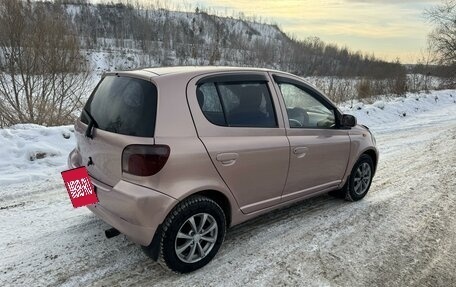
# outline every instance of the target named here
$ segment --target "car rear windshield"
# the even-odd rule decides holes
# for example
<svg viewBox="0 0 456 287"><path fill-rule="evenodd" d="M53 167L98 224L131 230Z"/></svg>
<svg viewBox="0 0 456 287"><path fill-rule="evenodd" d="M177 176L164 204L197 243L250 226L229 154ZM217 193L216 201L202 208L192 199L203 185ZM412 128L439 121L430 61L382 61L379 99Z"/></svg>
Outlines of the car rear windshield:
<svg viewBox="0 0 456 287"><path fill-rule="evenodd" d="M98 85L86 104L85 111L81 115L81 121L87 124L90 122L90 116L92 116L95 126L100 129L111 132L126 135L144 137L154 137L157 102L157 89L151 82L144 80L129 77L111 76L106 76Z"/></svg>

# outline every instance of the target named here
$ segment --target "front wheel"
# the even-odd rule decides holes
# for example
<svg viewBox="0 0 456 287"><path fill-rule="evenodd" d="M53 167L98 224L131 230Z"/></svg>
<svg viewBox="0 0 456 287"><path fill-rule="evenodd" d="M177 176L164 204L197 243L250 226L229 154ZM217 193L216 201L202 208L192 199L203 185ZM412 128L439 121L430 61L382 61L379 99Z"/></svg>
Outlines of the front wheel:
<svg viewBox="0 0 456 287"><path fill-rule="evenodd" d="M225 216L221 207L214 201L208 198L200 196L194 196L180 203L170 214L164 222L162 231L159 262L163 263L170 269L179 273L186 273L191 272L204 266L211 261L218 251L224 239L226 228Z"/></svg>
<svg viewBox="0 0 456 287"><path fill-rule="evenodd" d="M345 195L345 199L351 201L357 201L362 199L366 195L369 190L372 180L374 172L374 167L373 162L370 156L363 154L358 160L355 164L344 188Z"/></svg>

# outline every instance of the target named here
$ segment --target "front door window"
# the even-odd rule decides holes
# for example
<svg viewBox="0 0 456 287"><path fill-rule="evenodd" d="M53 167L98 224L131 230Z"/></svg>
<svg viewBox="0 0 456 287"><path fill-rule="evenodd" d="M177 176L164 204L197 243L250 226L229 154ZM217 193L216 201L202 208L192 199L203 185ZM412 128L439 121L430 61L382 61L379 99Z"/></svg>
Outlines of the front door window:
<svg viewBox="0 0 456 287"><path fill-rule="evenodd" d="M335 119L334 110L328 108L314 97L308 92L301 88L292 84L286 83L280 83L279 86L284 99L288 116L290 128L316 128L323 129L335 127Z"/></svg>

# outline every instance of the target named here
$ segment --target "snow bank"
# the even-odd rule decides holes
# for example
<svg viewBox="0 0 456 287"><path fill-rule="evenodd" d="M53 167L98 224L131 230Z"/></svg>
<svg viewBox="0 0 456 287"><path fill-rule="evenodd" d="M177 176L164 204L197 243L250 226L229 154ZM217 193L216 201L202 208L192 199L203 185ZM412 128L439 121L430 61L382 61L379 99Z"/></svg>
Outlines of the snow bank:
<svg viewBox="0 0 456 287"><path fill-rule="evenodd" d="M68 153L75 147L74 131L72 126L51 127L47 127L31 124L21 124L0 130L0 169L0 186L15 183L45 179L47 177L57 174L66 169L66 160Z"/></svg>
<svg viewBox="0 0 456 287"><path fill-rule="evenodd" d="M46 127L30 124L23 124L0 130L0 182L0 186L15 183L38 180L59 176L61 171L67 169L66 162L68 153L75 147L74 131L72 126ZM418 117L426 116L432 122L429 111L440 114L446 111L447 106L456 106L456 90L433 91L429 94L410 94L405 97L397 98L385 98L372 104L354 103L346 103L341 106L343 112L355 115L359 123L369 126L375 132L379 133L393 129L396 125L388 124L403 120L405 127L407 122L414 123ZM409 126L416 129L415 125Z"/></svg>
<svg viewBox="0 0 456 287"><path fill-rule="evenodd" d="M456 105L456 90L441 90L428 93L408 94L404 97L394 98L383 98L371 104L365 104L358 102L351 103L347 102L341 105L341 110L346 113L356 116L358 123L363 124L374 130L382 130L388 127L387 123L394 123L397 121L409 121L416 117L419 117L426 112L431 111L440 111L446 107Z"/></svg>

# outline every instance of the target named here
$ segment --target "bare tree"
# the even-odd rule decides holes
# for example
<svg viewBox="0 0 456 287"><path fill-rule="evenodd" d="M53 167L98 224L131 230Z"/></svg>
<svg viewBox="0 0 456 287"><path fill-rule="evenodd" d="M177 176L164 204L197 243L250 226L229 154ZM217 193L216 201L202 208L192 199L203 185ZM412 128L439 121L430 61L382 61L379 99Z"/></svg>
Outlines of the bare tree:
<svg viewBox="0 0 456 287"><path fill-rule="evenodd" d="M437 53L442 64L452 65L456 65L456 0L443 0L441 5L439 5L431 9L426 11L426 15L431 22L436 26L433 32L429 35L429 39L433 45Z"/></svg>
<svg viewBox="0 0 456 287"><path fill-rule="evenodd" d="M18 0L2 0L0 4L0 104L0 126L7 126L18 123L32 123L48 125L54 125L71 123L74 117L74 113L80 106L80 100L86 88L89 75L87 66L84 58L80 53L79 40L70 27L61 5L46 3L25 2Z"/></svg>

